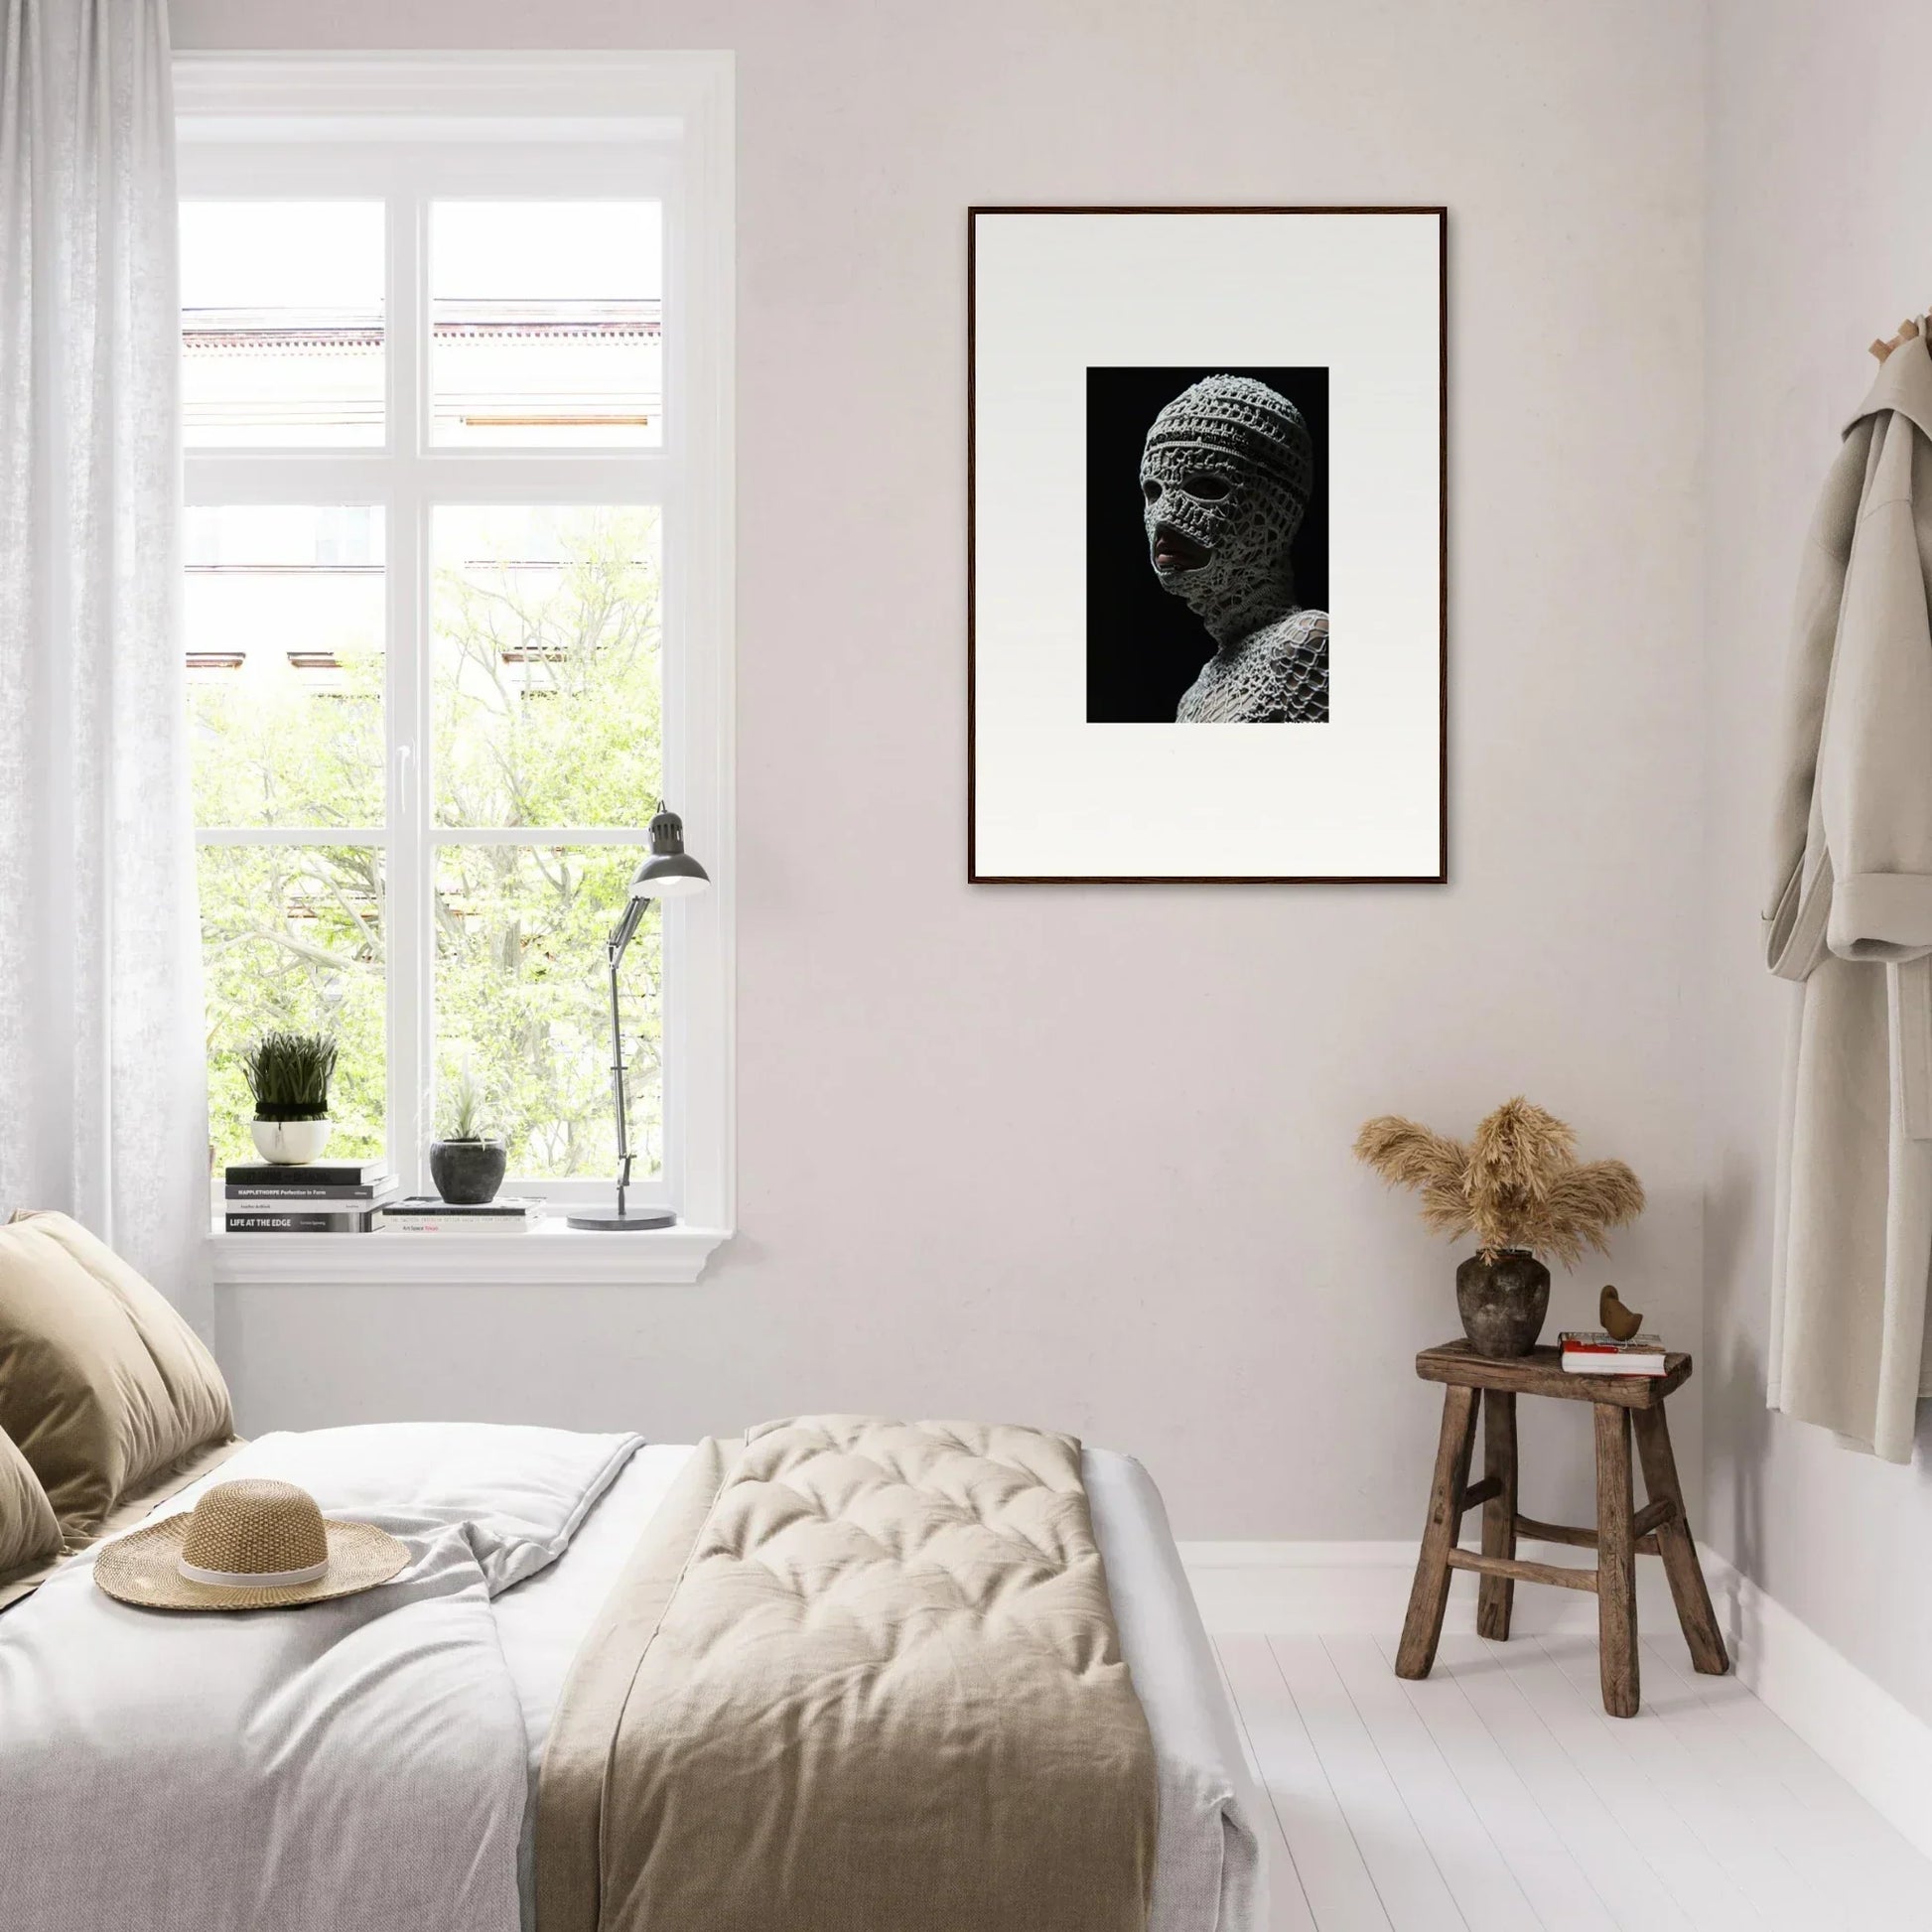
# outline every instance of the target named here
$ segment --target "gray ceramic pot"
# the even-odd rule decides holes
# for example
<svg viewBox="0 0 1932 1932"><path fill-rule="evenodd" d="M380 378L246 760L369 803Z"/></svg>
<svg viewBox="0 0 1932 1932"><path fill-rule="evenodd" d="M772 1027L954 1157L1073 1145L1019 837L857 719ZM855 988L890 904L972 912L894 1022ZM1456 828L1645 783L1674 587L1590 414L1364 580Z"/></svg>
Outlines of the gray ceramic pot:
<svg viewBox="0 0 1932 1932"><path fill-rule="evenodd" d="M1461 1261L1456 1272L1457 1303L1465 1332L1477 1353L1494 1358L1513 1358L1528 1354L1535 1346L1547 1313L1551 1278L1548 1270L1529 1250L1509 1249L1488 1260L1479 1253Z"/></svg>
<svg viewBox="0 0 1932 1932"><path fill-rule="evenodd" d="M483 1205L492 1200L504 1179L507 1156L504 1144L483 1140L451 1141L432 1142L429 1152L430 1171L440 1198L455 1205Z"/></svg>

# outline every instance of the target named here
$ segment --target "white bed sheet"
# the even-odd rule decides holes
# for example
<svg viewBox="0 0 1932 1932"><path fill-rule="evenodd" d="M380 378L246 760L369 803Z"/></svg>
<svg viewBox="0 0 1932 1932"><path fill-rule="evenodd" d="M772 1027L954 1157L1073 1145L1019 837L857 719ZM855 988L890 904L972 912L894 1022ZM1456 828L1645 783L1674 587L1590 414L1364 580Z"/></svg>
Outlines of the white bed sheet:
<svg viewBox="0 0 1932 1932"><path fill-rule="evenodd" d="M1126 1660L1150 1723L1160 1786L1157 1869L1148 1932L1260 1932L1266 1923L1265 1873L1254 1822L1261 1814L1218 1667L1186 1582L1158 1491L1143 1467L1131 1457L1089 1448L1083 1468ZM522 1709L528 1737L531 1801L526 1811L521 1860L525 1927L532 1923L529 1866L537 1771L572 1660L649 1520L691 1452L689 1446L652 1445L639 1450L586 1518L565 1555L542 1573L493 1600L499 1636Z"/></svg>

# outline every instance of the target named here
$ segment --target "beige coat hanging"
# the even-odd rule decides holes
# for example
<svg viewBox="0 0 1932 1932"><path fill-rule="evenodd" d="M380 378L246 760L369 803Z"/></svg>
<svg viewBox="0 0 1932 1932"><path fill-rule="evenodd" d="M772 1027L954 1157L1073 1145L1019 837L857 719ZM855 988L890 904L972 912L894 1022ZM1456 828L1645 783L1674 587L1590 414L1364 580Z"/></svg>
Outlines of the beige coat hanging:
<svg viewBox="0 0 1932 1932"><path fill-rule="evenodd" d="M1769 1373L1770 1405L1894 1461L1911 1457L1916 1402L1932 1359L1925 1346L1928 1271L1932 1269L1932 354L1916 336L1893 348L1847 433L1814 518L1801 569L1795 634L1787 679L1766 952L1773 973L1804 984L1784 1095Z"/></svg>

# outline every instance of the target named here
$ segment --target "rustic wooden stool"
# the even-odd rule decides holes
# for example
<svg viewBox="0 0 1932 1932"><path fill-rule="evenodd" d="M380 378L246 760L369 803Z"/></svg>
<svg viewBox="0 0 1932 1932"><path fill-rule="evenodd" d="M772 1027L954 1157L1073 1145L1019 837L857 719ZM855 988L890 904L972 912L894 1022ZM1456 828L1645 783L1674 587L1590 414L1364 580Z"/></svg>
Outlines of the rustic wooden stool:
<svg viewBox="0 0 1932 1932"><path fill-rule="evenodd" d="M1663 1401L1693 1373L1689 1354L1670 1353L1662 1377L1585 1376L1565 1371L1558 1348L1544 1346L1519 1359L1488 1359L1460 1339L1418 1354L1418 1376L1448 1385L1424 1540L1395 1667L1400 1678L1427 1677L1438 1648L1453 1569L1479 1573L1478 1632L1489 1639L1508 1638L1515 1582L1547 1584L1597 1592L1602 1702L1611 1716L1634 1717L1640 1705L1634 1559L1640 1553L1660 1556L1697 1672L1724 1675L1730 1666L1696 1553L1670 1443ZM1594 1529L1539 1522L1518 1512L1516 1395L1559 1397L1593 1404L1597 1523ZM1515 1554L1518 1535L1597 1551L1595 1569L1519 1561ZM1458 1548L1461 1516L1479 1502L1483 1509L1481 1554ZM1649 1500L1640 1511L1632 1508L1630 1434L1633 1423ZM1484 1421L1485 1473L1479 1482L1468 1482L1479 1390Z"/></svg>

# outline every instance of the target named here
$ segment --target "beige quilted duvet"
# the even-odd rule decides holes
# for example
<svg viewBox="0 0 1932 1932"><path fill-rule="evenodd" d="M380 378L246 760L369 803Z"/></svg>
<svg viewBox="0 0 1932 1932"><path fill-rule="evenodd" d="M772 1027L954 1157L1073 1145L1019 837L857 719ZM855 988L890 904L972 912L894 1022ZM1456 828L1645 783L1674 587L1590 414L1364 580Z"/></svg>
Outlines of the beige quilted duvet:
<svg viewBox="0 0 1932 1932"><path fill-rule="evenodd" d="M538 1932L1140 1932L1146 1923L1156 1833L1156 1770L1146 1721L1122 1659L1073 1439L1017 1428L819 1417L763 1426L738 1445L705 1444L656 1520L574 1667L543 1765L537 1827Z"/></svg>

